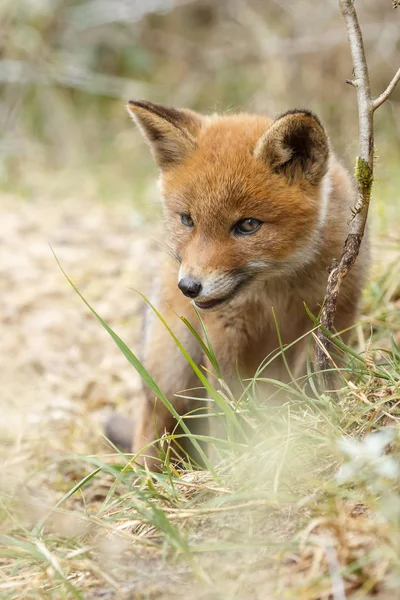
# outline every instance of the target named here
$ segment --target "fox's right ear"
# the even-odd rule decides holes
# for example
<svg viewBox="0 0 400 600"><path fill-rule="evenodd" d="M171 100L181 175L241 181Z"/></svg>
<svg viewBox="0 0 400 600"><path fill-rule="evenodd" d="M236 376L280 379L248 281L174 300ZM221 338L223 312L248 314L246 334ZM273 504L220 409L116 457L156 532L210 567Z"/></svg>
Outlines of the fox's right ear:
<svg viewBox="0 0 400 600"><path fill-rule="evenodd" d="M127 110L139 127L150 146L153 155L160 168L164 169L181 162L196 148L196 140L202 125L202 117L195 112L185 109L179 109L171 108L145 101L128 101Z"/></svg>

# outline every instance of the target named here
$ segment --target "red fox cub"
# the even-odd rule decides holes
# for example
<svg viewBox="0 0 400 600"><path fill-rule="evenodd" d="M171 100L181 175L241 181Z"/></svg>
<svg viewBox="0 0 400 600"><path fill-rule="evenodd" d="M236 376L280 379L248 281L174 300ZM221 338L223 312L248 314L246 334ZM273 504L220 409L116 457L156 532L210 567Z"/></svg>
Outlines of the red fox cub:
<svg viewBox="0 0 400 600"><path fill-rule="evenodd" d="M200 312L224 378L233 388L238 379L252 377L264 358L279 347L275 317L278 324L282 343L286 345L305 336L284 353L294 378L305 373L308 337L312 324L304 308L304 303L317 315L324 298L329 268L334 258L340 258L354 199L354 189L349 175L333 155L326 133L319 119L311 111L300 109L290 110L274 120L265 116L242 113L204 116L190 110L170 108L144 101L130 101L127 108L147 141L160 171L160 182L167 242L172 256L165 255L151 299L197 364L206 364L200 345L179 317L184 316L197 328L199 323L194 307ZM197 407L174 394L200 385L193 372L164 325L150 310L145 322L142 352L143 364L181 415ZM134 425L132 449L135 453L176 426L175 420L147 388L143 408ZM368 260L368 242L364 242L359 258L342 286L335 323L337 331L346 330L354 324ZM288 381L288 370L279 355L261 375ZM157 452L149 447L154 459L146 459L149 468L155 468Z"/></svg>

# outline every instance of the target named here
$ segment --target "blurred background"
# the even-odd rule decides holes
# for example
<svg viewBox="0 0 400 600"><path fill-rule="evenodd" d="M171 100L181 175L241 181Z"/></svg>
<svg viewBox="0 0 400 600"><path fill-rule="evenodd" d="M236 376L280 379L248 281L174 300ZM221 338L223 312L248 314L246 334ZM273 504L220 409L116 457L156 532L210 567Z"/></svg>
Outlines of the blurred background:
<svg viewBox="0 0 400 600"><path fill-rule="evenodd" d="M154 169L148 152L124 111L124 103L131 98L141 98L176 106L186 106L203 112L249 110L276 115L292 107L308 107L320 115L339 155L352 166L357 149L357 110L355 90L344 83L352 74L351 59L344 26L336 0L166 0L1 0L0 69L1 103L0 183L27 197L43 193L43 186L51 184L54 196L85 190L97 199L130 200L141 204L154 177ZM377 96L385 88L400 63L400 10L393 9L391 0L360 0L357 5L367 52L373 91ZM393 175L400 156L400 91L399 87L389 102L376 114L377 178L386 180ZM398 186L400 174L396 173L396 186L387 181L391 195Z"/></svg>
<svg viewBox="0 0 400 600"><path fill-rule="evenodd" d="M208 112L248 110L275 116L293 107L308 107L321 117L338 155L352 171L358 149L358 124L356 90L344 82L352 77L352 66L345 26L335 0L0 0L0 532L10 533L9 554L0 551L1 598L69 598L72 586L85 587L84 598L122 598L125 582L133 581L132 597L188 597L174 567L183 565L179 549L190 537L182 527L173 538L172 593L165 575L168 544L159 535L144 511L144 529L132 511L136 504L117 504L120 492L102 475L69 499L74 518L59 522L55 536L42 538L42 517L75 487L110 449L102 437L104 419L111 410L136 413L142 394L138 375L68 283L51 252L49 242L66 273L93 307L138 355L144 302L135 289L147 292L159 259L160 210L156 182L157 172L148 148L123 107L129 99L141 99ZM270 570L260 571L270 550L278 557L281 540L308 522L300 547L307 538L313 549L304 561L313 578L323 563L324 544L330 571L336 576L336 556L331 534L345 545L337 560L354 561L346 570L353 583L365 567L375 565L361 595L372 589L398 552L398 501L391 478L383 489L374 465L359 492L341 490L332 497L333 484L318 483L333 472L326 454L333 438L336 412L307 410L306 425L291 414L281 434L279 418L270 420L275 431L269 440L279 451L265 461L265 473L280 460L273 483L261 489L269 508L259 530L252 512L228 512L226 520L211 521L201 512L206 534L202 539L196 523L195 544L239 541L241 551L228 554L219 599L244 584L244 597L267 597L264 591L253 596L246 586L274 582ZM376 348L400 348L400 85L375 115L376 170L370 217L373 243L373 263L354 337L355 349L373 357ZM378 97L400 66L400 8L394 9L391 0L357 0L356 5L365 41L373 93ZM366 433L378 424L396 422L399 399L397 375L375 383L369 361L371 383L349 384L340 431ZM231 487L239 491L238 504L253 496L250 462L236 468L234 459L229 494L216 499L217 512L232 502ZM170 486L162 488L162 506L196 506L197 478L193 487ZM203 563L211 581L219 578L220 554L212 551ZM337 510L339 515L319 534L324 543L316 542L315 524ZM88 536L78 542L79 514L89 515ZM277 543L255 555L258 534L271 539ZM364 471L356 461L363 447L369 454L368 437L353 457L361 482ZM88 561L86 552L97 540L105 547ZM375 489L391 518L374 511L379 502L370 491ZM312 494L300 483L309 463ZM141 594L139 585L152 585L153 578L161 591ZM299 541L290 544L290 562L300 569L303 561L291 558ZM248 547L238 535L241 519L250 541ZM394 540L390 548L382 545L388 527ZM206 484L200 498L207 499L211 489ZM196 573L195 590L202 577L202 566ZM58 588L63 572L69 587ZM143 482L153 501L153 484ZM133 494L122 488L124 503ZM364 546L375 551L367 561ZM292 482L293 466L302 465ZM159 560L153 553L160 538ZM155 570L150 581L147 560ZM278 479L283 501L277 502ZM356 523L371 516L369 525ZM317 456L318 469L308 459ZM186 529L186 512L179 521ZM169 528L175 515L164 519ZM187 489L187 504L180 500Z"/></svg>

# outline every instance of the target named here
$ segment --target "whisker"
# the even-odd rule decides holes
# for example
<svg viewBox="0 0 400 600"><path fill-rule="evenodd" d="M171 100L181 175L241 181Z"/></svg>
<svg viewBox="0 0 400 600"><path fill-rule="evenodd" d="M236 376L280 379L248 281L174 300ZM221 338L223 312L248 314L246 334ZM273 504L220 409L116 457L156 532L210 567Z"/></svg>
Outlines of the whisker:
<svg viewBox="0 0 400 600"><path fill-rule="evenodd" d="M157 242L158 246L179 264L181 264L181 258L178 253L171 248L167 243L159 240L157 240Z"/></svg>

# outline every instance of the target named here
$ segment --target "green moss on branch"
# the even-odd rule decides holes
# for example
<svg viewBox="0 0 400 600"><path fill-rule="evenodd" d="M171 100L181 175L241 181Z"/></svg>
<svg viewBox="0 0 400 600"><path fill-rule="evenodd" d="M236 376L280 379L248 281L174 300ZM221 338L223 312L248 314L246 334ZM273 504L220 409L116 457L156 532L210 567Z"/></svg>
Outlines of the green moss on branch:
<svg viewBox="0 0 400 600"><path fill-rule="evenodd" d="M355 171L355 176L358 181L363 192L363 194L368 193L370 195L373 181L373 172L367 161L357 156Z"/></svg>

